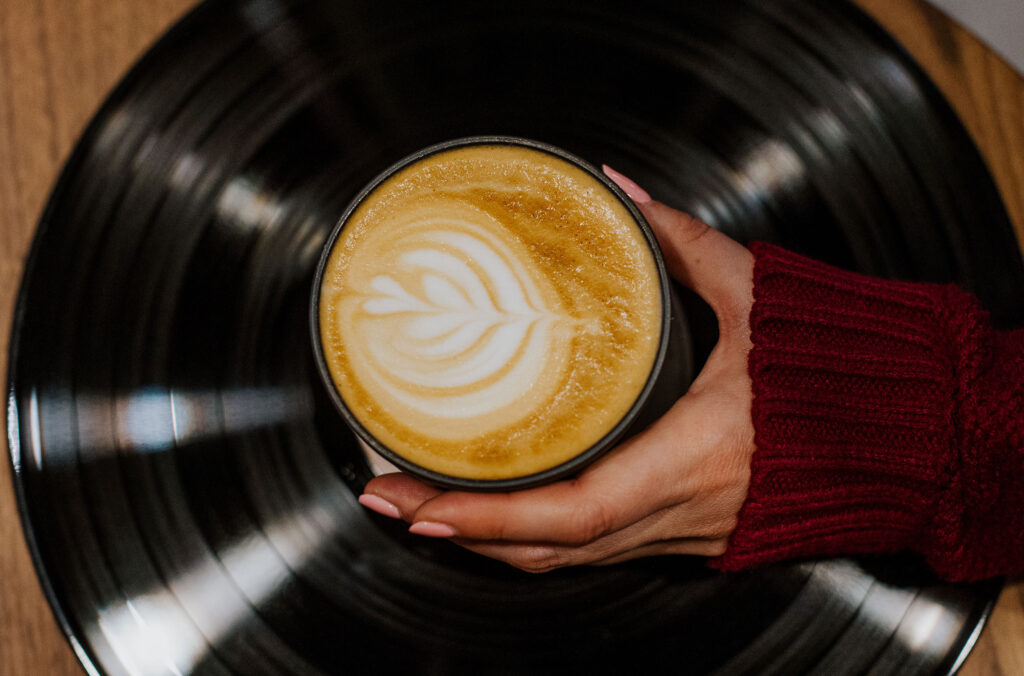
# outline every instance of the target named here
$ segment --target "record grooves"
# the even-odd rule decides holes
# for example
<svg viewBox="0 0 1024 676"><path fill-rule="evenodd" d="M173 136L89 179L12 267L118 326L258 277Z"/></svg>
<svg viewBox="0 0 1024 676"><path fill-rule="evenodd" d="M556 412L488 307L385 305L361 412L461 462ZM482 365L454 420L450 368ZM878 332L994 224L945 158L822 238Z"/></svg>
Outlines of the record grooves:
<svg viewBox="0 0 1024 676"><path fill-rule="evenodd" d="M313 366L306 317L312 274L321 245L350 198L380 170L419 147L472 134L517 134L558 145L590 161L618 167L667 203L690 210L741 241L770 240L850 268L892 277L957 282L976 292L1004 325L1023 319L1024 268L1002 204L980 158L944 100L896 44L851 5L800 0L635 3L627 14L613 2L436 3L210 0L187 16L144 57L105 103L81 139L48 203L26 267L11 344L9 414L15 483L31 548L50 601L84 662L100 673L302 674L337 673L537 674L542 673L949 673L969 649L1000 588L999 582L956 586L936 582L915 562L898 559L794 563L733 575L712 573L698 560L668 558L530 576L440 542L425 541L364 510L355 499L370 470L323 392ZM706 310L691 300L691 333L707 354Z"/></svg>

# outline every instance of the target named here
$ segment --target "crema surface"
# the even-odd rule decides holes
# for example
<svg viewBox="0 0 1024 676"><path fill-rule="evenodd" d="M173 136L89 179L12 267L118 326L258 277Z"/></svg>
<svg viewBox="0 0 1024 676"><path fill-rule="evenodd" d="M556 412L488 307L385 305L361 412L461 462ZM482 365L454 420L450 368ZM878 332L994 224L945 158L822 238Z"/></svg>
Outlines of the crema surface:
<svg viewBox="0 0 1024 676"><path fill-rule="evenodd" d="M384 181L354 210L335 243L323 276L319 308L321 340L328 368L346 405L366 429L391 450L418 465L451 476L474 479L502 479L532 474L558 465L587 449L609 432L630 409L647 380L658 349L661 327L661 292L655 262L644 237L627 210L599 181L565 160L525 147L497 145L464 147L426 157Z"/></svg>

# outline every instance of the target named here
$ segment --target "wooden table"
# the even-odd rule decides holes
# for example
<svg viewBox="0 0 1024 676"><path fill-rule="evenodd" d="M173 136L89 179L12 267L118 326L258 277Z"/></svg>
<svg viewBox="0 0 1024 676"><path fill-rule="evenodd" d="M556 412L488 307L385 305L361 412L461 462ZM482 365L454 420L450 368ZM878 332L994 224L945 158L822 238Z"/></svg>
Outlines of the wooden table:
<svg viewBox="0 0 1024 676"><path fill-rule="evenodd" d="M112 86L154 39L190 6L194 0L11 0L0 3L0 170L0 355L0 379L6 379L6 350L12 310L26 252L39 214L55 179L77 136ZM857 0L894 34L928 71L952 103L985 156L1001 190L1020 238L1024 243L1024 80L975 38L919 0ZM82 674L81 668L61 634L44 599L26 548L14 501L10 472L0 468L0 675ZM991 621L961 673L971 676L1024 674L1024 582L1005 588Z"/></svg>

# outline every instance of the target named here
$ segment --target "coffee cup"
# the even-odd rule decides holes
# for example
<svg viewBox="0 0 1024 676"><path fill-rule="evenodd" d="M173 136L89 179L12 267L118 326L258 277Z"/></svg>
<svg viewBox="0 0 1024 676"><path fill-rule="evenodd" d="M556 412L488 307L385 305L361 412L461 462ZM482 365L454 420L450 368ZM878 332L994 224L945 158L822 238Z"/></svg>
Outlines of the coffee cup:
<svg viewBox="0 0 1024 676"><path fill-rule="evenodd" d="M478 136L432 145L399 161L374 179L350 203L326 242L316 272L310 306L311 333L318 370L337 410L365 445L403 471L442 488L493 491L525 488L571 476L667 410L685 391L690 380L691 356L681 308L670 281L654 234L636 206L612 181L581 159L551 145L517 137Z"/></svg>

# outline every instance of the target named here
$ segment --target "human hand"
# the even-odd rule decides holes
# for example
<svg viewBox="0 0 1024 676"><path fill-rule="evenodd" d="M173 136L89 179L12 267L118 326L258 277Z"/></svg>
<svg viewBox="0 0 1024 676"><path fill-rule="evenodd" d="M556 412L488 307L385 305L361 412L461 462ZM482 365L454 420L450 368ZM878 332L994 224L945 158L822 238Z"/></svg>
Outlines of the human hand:
<svg viewBox="0 0 1024 676"><path fill-rule="evenodd" d="M629 179L605 166L605 172L638 204L657 236L670 274L700 295L714 309L719 325L719 339L704 367L687 392L663 417L588 467L576 478L532 489L498 494L443 491L403 474L387 474L369 481L359 502L370 509L411 523L410 532L426 536L450 538L461 546L528 571L541 572L569 565L608 564L645 556L675 554L714 556L724 553L747 492L754 435L751 413L751 387L746 358L751 347L749 321L752 298L753 257L746 248L696 219L657 202Z"/></svg>

